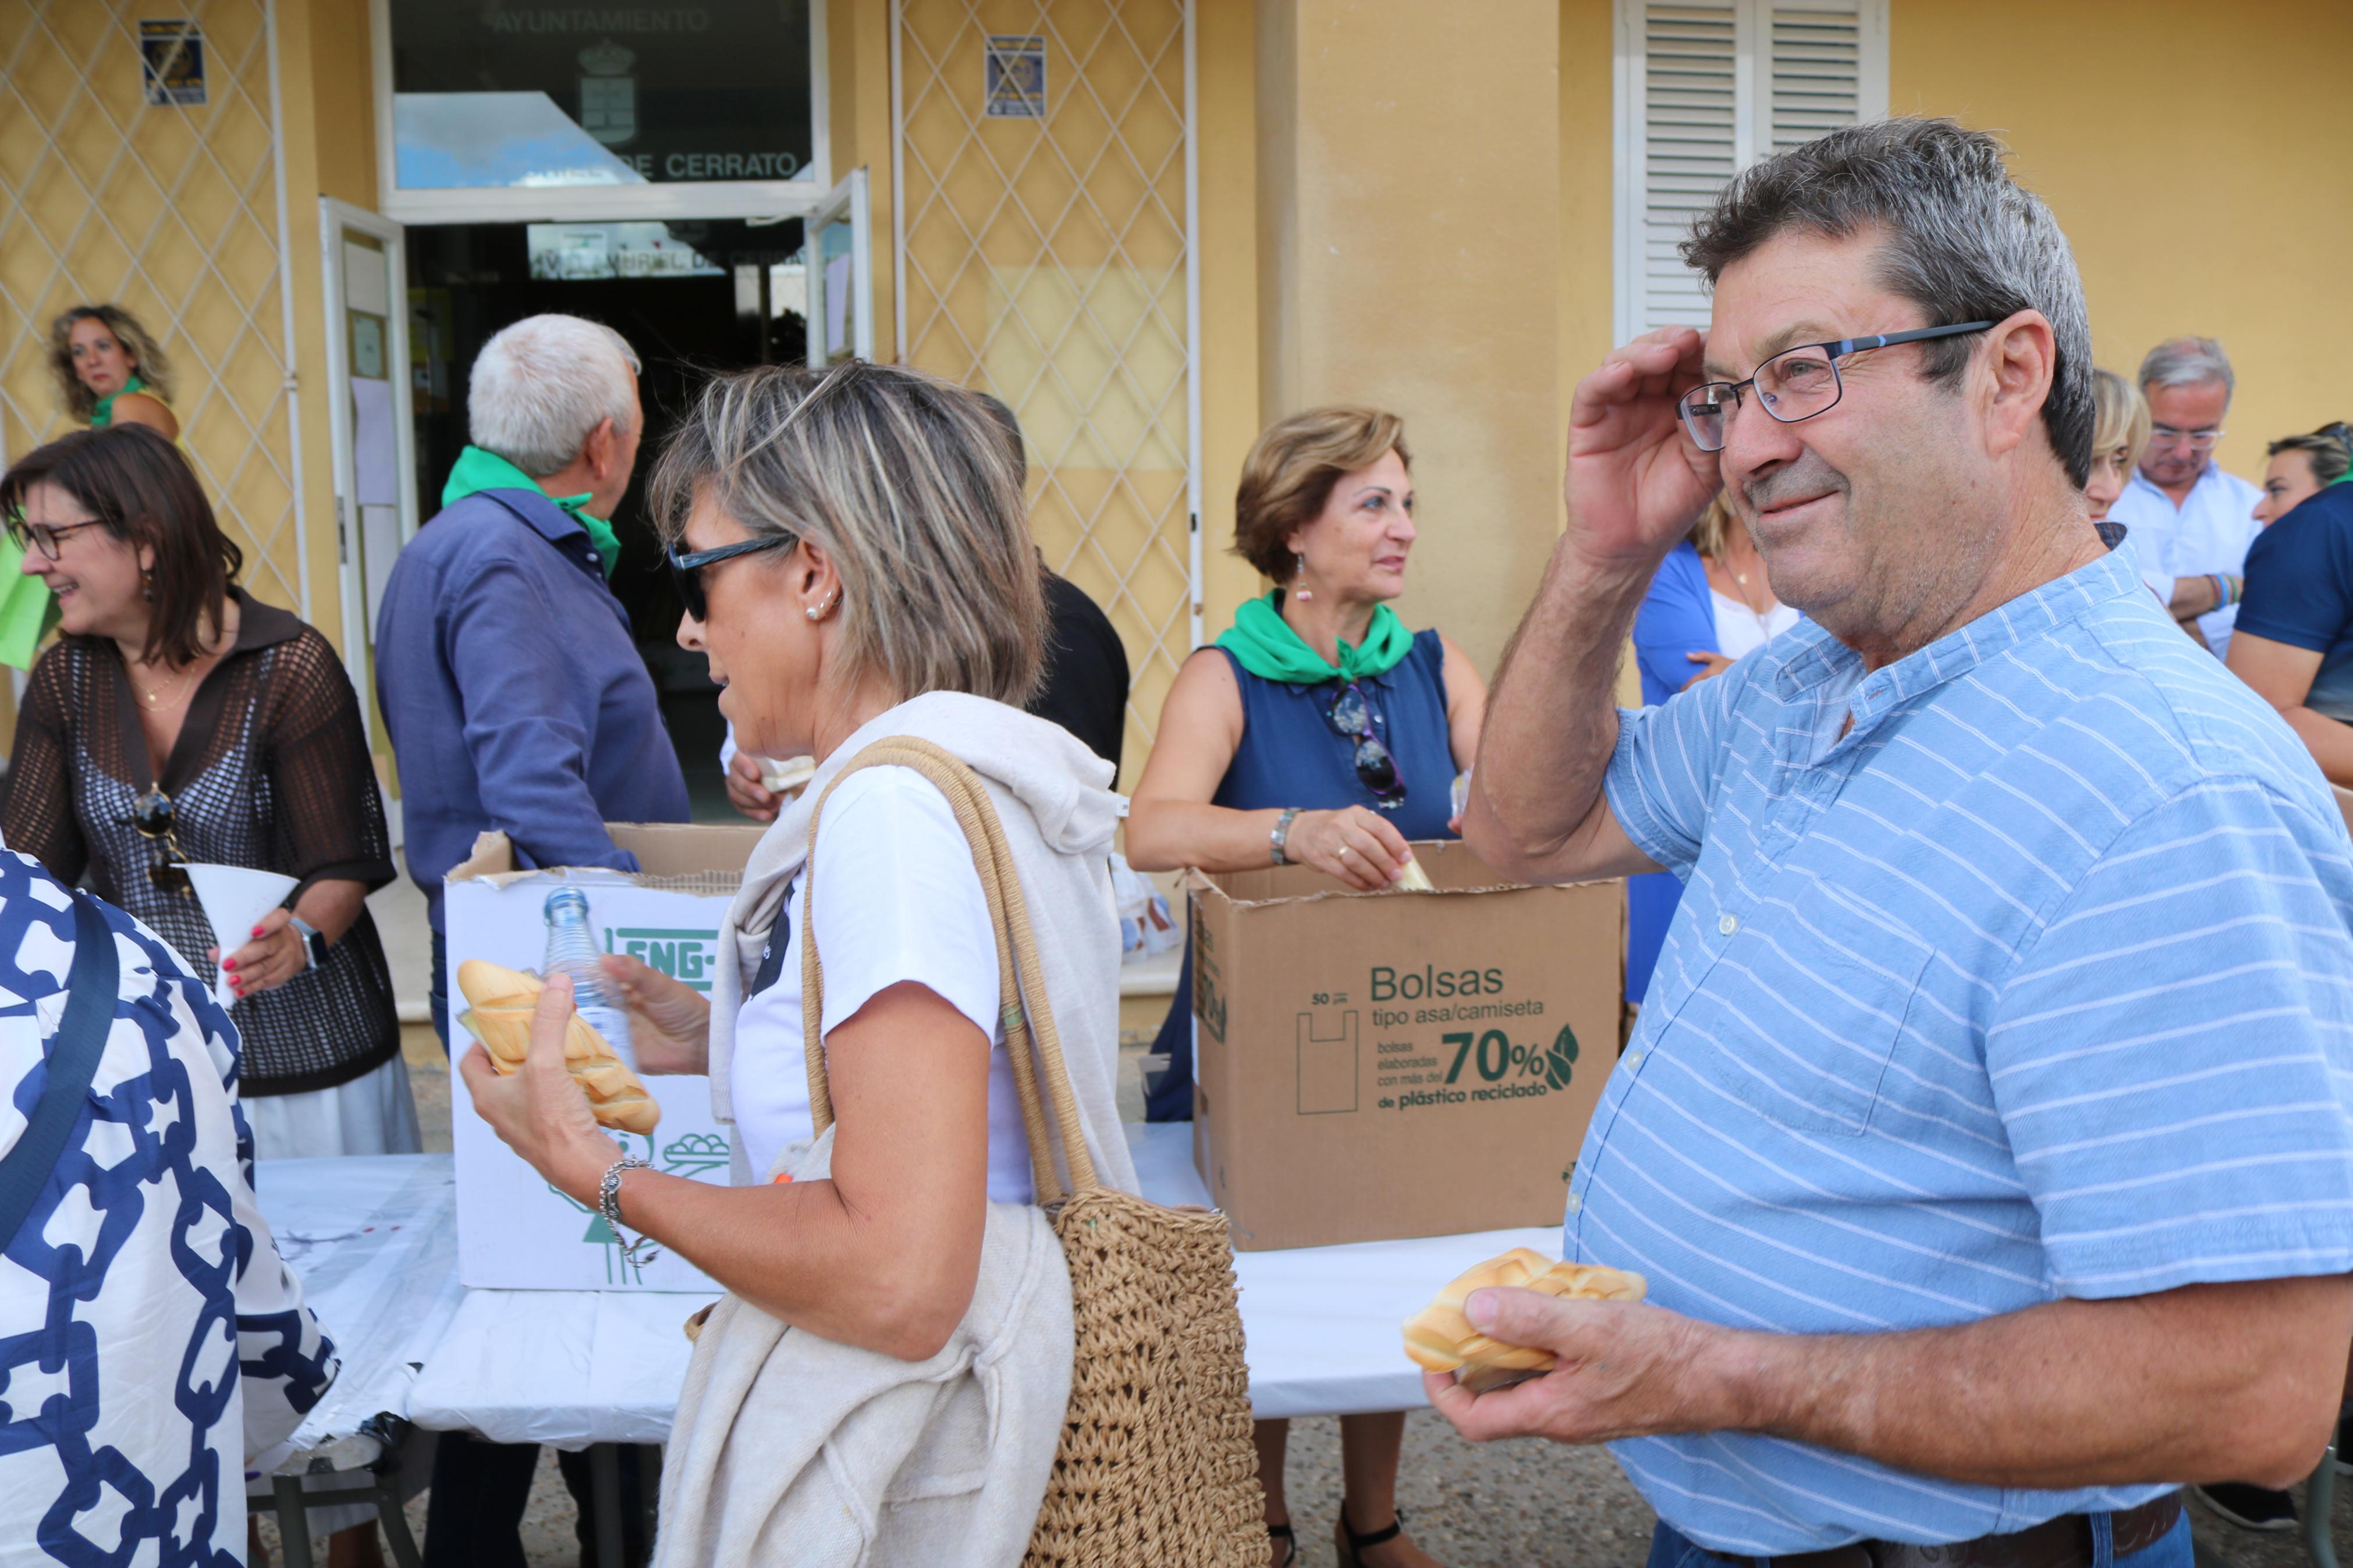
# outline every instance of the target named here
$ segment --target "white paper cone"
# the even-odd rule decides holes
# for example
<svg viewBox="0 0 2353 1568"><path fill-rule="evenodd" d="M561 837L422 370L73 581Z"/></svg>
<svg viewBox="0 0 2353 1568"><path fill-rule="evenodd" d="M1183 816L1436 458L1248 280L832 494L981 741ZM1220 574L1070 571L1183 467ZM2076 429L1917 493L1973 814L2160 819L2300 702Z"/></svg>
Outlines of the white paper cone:
<svg viewBox="0 0 2353 1568"><path fill-rule="evenodd" d="M185 867L224 959L250 941L252 929L266 913L280 905L298 884L296 879L266 870L224 865L190 863ZM237 1000L226 973L216 969L214 976L216 999L224 1009L231 1008Z"/></svg>

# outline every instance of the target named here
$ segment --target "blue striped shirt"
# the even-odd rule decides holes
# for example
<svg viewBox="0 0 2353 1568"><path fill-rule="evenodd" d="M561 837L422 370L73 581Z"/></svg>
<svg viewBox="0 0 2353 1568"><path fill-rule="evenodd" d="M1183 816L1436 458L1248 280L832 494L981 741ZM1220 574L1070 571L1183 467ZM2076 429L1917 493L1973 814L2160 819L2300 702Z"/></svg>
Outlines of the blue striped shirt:
<svg viewBox="0 0 2353 1568"><path fill-rule="evenodd" d="M2126 1297L2189 1284L2353 1271L2353 847L2328 789L2297 739L2269 709L2170 624L2120 556L2105 556L1877 672L1812 622L1662 707L1624 713L1606 788L1615 816L1641 848L1687 882L1638 1027L1601 1098L1569 1186L1567 1256L1643 1271L1658 1305L1723 1324L1790 1333L1863 1332L1966 1322L2055 1299ZM2132 1507L2162 1488L2042 1491L1943 1482L1773 1436L1724 1433L1613 1444L1628 1474L1668 1523L1715 1551L1780 1555L1873 1537L1933 1543L2019 1530L2059 1513Z"/></svg>

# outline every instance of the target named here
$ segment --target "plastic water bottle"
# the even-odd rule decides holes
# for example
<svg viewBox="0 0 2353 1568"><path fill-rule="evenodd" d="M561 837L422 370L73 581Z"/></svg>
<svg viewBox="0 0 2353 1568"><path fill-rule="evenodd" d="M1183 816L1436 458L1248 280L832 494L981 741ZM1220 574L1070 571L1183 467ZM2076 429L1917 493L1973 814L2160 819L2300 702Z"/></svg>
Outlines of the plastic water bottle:
<svg viewBox="0 0 2353 1568"><path fill-rule="evenodd" d="M543 973L548 979L561 972L572 980L575 1007L582 1019L598 1031L628 1066L636 1067L628 1013L619 990L601 970L598 950L589 926L587 896L579 888L565 886L551 892L543 909L547 931Z"/></svg>

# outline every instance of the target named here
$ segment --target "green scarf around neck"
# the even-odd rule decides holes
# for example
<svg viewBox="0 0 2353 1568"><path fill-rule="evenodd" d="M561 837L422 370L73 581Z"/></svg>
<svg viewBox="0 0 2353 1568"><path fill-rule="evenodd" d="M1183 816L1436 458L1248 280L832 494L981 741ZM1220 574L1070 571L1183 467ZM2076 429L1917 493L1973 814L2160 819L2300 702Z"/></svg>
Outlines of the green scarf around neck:
<svg viewBox="0 0 2353 1568"><path fill-rule="evenodd" d="M1362 647L1353 647L1345 640L1337 641L1338 668L1326 661L1284 620L1278 606L1282 591L1277 589L1264 597L1243 603L1232 626L1217 639L1217 645L1231 653L1247 671L1262 679L1298 684L1317 684L1336 679L1351 680L1385 674L1406 658L1412 647L1413 636L1387 605L1377 606Z"/></svg>
<svg viewBox="0 0 2353 1568"><path fill-rule="evenodd" d="M102 428L111 425L113 405L117 398L122 395L148 391L146 384L134 372L127 380L125 385L115 393L110 394L95 402L90 418L90 428Z"/></svg>
<svg viewBox="0 0 2353 1568"><path fill-rule="evenodd" d="M445 508L464 498L485 490L517 489L539 492L540 485L510 461L482 448L468 445L454 466L441 495L441 505ZM609 581L617 567L619 543L616 531L608 521L591 515L583 509L592 497L586 492L575 496L548 498L585 529L598 553L604 575Z"/></svg>

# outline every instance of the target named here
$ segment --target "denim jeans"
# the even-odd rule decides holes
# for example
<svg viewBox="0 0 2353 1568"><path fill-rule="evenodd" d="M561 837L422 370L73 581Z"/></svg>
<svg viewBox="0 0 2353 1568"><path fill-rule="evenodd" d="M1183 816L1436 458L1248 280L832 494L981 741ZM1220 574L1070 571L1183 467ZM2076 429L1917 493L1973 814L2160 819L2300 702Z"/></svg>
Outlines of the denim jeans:
<svg viewBox="0 0 2353 1568"><path fill-rule="evenodd" d="M2193 1555L2189 1525L2186 1510L2165 1536L2139 1551L2118 1556L2114 1553L2108 1514L2091 1514L2094 1554L2092 1568L2192 1568ZM1726 1560L1694 1543L1662 1520L1656 1527L1647 1568L1734 1568Z"/></svg>

